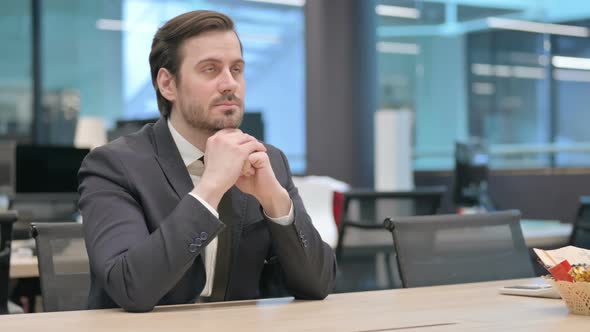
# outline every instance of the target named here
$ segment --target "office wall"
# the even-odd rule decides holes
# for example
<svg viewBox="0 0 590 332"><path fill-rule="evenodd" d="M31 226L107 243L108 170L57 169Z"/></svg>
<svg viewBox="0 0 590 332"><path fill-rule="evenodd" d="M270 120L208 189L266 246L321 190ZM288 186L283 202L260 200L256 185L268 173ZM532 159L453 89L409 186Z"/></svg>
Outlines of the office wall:
<svg viewBox="0 0 590 332"><path fill-rule="evenodd" d="M523 218L534 219L552 219L570 223L575 220L579 196L590 195L590 172L581 170L542 169L533 171L491 171L489 179L490 196L497 209L518 209L522 212ZM451 172L415 172L415 179L416 185L446 185L449 190L442 200L441 212L448 213L454 213L455 209L452 202L452 190L453 176Z"/></svg>
<svg viewBox="0 0 590 332"><path fill-rule="evenodd" d="M306 79L307 173L315 175L328 175L358 187L371 187L373 183L373 114L377 108L376 101L376 44L374 15L375 1L333 0L324 1L308 1L305 8L306 22Z"/></svg>

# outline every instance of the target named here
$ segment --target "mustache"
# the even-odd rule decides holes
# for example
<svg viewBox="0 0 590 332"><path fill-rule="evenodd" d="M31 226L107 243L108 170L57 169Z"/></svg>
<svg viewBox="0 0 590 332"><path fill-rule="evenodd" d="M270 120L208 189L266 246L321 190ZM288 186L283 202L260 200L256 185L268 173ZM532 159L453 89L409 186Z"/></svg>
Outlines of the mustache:
<svg viewBox="0 0 590 332"><path fill-rule="evenodd" d="M243 105L243 103L242 99L241 99L234 94L228 95L230 94L226 95L223 95L214 99L211 104L214 105L220 104L224 102L232 102L236 103L240 105Z"/></svg>

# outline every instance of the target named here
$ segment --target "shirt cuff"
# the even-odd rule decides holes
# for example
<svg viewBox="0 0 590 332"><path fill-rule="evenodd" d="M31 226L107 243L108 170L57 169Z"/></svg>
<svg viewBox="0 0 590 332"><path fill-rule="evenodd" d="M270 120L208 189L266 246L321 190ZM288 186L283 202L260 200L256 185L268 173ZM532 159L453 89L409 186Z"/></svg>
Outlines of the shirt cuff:
<svg viewBox="0 0 590 332"><path fill-rule="evenodd" d="M291 201L290 209L288 214L282 217L274 218L268 216L264 210L263 211L264 214L266 218L273 222L283 226L287 226L292 224L294 220L293 202Z"/></svg>
<svg viewBox="0 0 590 332"><path fill-rule="evenodd" d="M188 194L192 196L195 198L204 206L218 219L219 219L219 213L208 203L197 195L191 192Z"/></svg>

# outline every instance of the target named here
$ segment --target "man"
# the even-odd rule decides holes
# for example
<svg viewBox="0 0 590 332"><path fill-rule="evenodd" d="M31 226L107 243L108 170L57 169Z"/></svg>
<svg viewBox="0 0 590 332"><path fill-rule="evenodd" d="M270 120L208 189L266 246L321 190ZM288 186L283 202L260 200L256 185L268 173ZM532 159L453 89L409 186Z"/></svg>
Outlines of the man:
<svg viewBox="0 0 590 332"><path fill-rule="evenodd" d="M121 307L129 311L151 311L155 305L256 298L261 296L260 289L276 289L283 284L290 295L305 299L323 299L333 288L336 266L333 252L316 231L293 184L287 160L280 150L260 142L237 129L243 117L245 89L242 49L231 19L222 14L209 11L194 11L175 17L160 28L154 37L150 57L152 81L156 91L161 118L154 124L92 151L84 161L79 172L80 206L84 221L84 230L91 270L90 308Z"/></svg>

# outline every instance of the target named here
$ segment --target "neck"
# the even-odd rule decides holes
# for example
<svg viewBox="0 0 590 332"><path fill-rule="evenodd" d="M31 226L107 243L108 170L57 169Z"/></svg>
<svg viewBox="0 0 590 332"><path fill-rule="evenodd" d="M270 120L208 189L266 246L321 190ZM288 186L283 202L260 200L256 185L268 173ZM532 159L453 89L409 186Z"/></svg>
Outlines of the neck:
<svg viewBox="0 0 590 332"><path fill-rule="evenodd" d="M209 131L204 130L195 128L189 125L182 117L178 110L173 110L170 115L170 121L174 128L190 143L205 153L206 142L209 137L213 135L213 133Z"/></svg>

